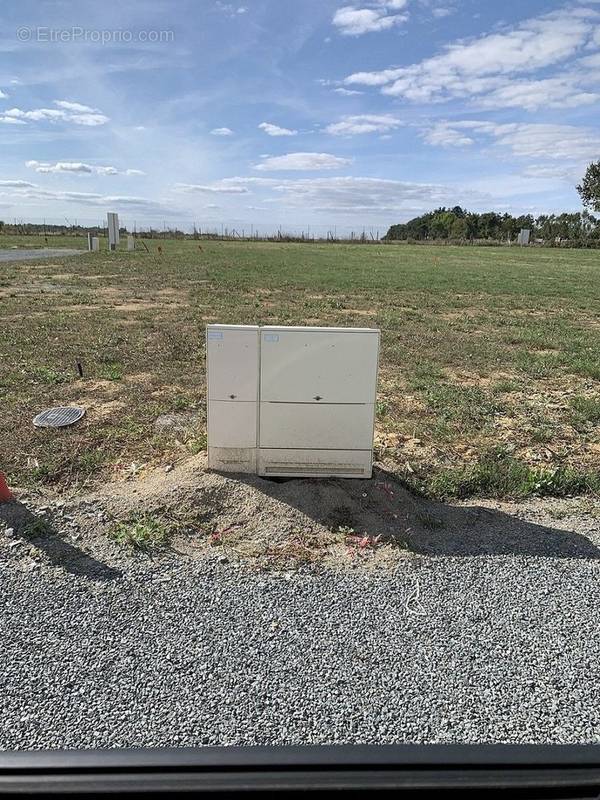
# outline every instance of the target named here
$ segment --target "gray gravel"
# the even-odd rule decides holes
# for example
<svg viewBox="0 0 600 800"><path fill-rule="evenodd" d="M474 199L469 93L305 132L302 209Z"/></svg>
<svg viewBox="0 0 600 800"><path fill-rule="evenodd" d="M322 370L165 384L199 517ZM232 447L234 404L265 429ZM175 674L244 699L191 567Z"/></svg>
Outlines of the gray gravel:
<svg viewBox="0 0 600 800"><path fill-rule="evenodd" d="M20 249L6 249L0 250L0 262L8 262L27 261L35 259L55 257L56 258L80 254L86 251L76 249L56 248Z"/></svg>
<svg viewBox="0 0 600 800"><path fill-rule="evenodd" d="M50 566L0 563L1 595L0 748L153 746L227 744L446 742L600 742L600 702L599 561L592 558L539 558L523 556L414 557L399 562L392 570L264 574L212 558L174 566L146 561L121 574L95 579Z"/></svg>

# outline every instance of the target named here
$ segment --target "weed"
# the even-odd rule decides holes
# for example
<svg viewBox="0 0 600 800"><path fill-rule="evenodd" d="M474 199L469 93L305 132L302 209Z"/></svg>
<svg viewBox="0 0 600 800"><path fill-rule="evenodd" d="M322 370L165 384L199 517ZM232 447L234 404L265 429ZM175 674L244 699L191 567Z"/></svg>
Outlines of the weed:
<svg viewBox="0 0 600 800"><path fill-rule="evenodd" d="M207 447L207 438L205 433L200 433L202 434L198 434L186 442L186 446L189 451L194 455L206 451Z"/></svg>
<svg viewBox="0 0 600 800"><path fill-rule="evenodd" d="M148 514L131 518L116 525L110 532L111 537L119 544L134 550L148 551L166 546L170 533L170 528L162 521Z"/></svg>
<svg viewBox="0 0 600 800"><path fill-rule="evenodd" d="M415 390L427 390L434 384L443 379L444 374L441 368L436 364L432 362L422 361L412 369L408 377L408 383L411 388Z"/></svg>
<svg viewBox="0 0 600 800"><path fill-rule="evenodd" d="M383 401L378 401L376 404L376 414L378 419L381 419L387 416L389 412L389 407L387 402Z"/></svg>
<svg viewBox="0 0 600 800"><path fill-rule="evenodd" d="M115 363L111 363L103 366L101 370L101 376L106 380L114 381L118 381L122 380L123 376L123 368L121 364Z"/></svg>
<svg viewBox="0 0 600 800"><path fill-rule="evenodd" d="M600 398L592 397L577 396L570 399L570 406L572 410L573 423L579 426L583 423L588 423L594 425L600 423Z"/></svg>
<svg viewBox="0 0 600 800"><path fill-rule="evenodd" d="M493 498L539 496L558 496L584 494L590 491L597 491L600 487L600 472L592 472L588 473L568 467L546 468L533 468L503 451L496 450L484 454L475 465L455 470L442 471L433 477L427 488L429 493L434 497L441 500L457 499L475 495Z"/></svg>
<svg viewBox="0 0 600 800"><path fill-rule="evenodd" d="M46 536L52 533L52 528L48 520L38 517L29 522L23 529L23 536L33 538Z"/></svg>
<svg viewBox="0 0 600 800"><path fill-rule="evenodd" d="M66 379L65 375L57 370L49 367L41 366L32 367L32 373L37 380L43 383L51 385L57 385L63 383Z"/></svg>

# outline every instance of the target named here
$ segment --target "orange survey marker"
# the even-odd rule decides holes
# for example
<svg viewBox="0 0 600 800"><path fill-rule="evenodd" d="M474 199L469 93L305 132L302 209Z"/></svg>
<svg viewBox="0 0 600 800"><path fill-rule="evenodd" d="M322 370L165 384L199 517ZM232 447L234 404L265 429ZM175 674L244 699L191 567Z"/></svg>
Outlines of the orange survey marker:
<svg viewBox="0 0 600 800"><path fill-rule="evenodd" d="M0 472L0 503L9 501L13 499L13 496L8 487L4 473Z"/></svg>

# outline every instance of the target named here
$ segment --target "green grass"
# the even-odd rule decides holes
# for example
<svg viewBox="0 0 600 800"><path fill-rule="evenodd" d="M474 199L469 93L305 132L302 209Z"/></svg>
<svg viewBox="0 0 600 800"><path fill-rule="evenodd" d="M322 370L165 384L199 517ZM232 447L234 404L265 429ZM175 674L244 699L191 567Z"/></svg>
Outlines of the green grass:
<svg viewBox="0 0 600 800"><path fill-rule="evenodd" d="M600 294L600 258L597 252L547 248L500 248L217 242L166 240L147 241L150 252L104 252L48 262L0 264L0 389L4 403L0 424L0 464L15 485L86 483L126 473L132 463L162 463L205 448L205 429L195 430L189 440L153 430L158 414L205 407L204 329L207 322L267 324L309 324L381 327L382 339L376 435L388 468L401 470L408 460L432 493L439 493L438 482L457 478L473 493L512 491L511 484L477 478L481 456L500 446L526 468L560 475L548 484L558 492L570 469L593 476L599 468L600 436L595 398L600 378L600 335L595 298ZM30 419L45 406L78 403L89 409L85 418L72 428L57 432L34 429ZM2 243L32 245L32 237L4 239ZM535 492L536 476L521 483ZM82 362L85 379L77 377L76 361ZM57 239L51 245L74 245Z"/></svg>
<svg viewBox="0 0 600 800"><path fill-rule="evenodd" d="M600 471L588 472L569 467L560 467L552 468L540 467L534 468L501 451L497 452L492 451L481 456L475 465L442 472L435 476L426 486L426 492L441 500L461 499L475 495L496 498L524 498L532 495L543 496L559 496L583 494L600 491Z"/></svg>
<svg viewBox="0 0 600 800"><path fill-rule="evenodd" d="M576 396L570 399L570 404L576 416L584 421L596 424L600 422L600 396L590 397Z"/></svg>
<svg viewBox="0 0 600 800"><path fill-rule="evenodd" d="M147 551L163 547L167 544L170 533L169 527L160 520L150 515L142 515L122 522L114 526L110 533L111 537L119 544L132 550Z"/></svg>

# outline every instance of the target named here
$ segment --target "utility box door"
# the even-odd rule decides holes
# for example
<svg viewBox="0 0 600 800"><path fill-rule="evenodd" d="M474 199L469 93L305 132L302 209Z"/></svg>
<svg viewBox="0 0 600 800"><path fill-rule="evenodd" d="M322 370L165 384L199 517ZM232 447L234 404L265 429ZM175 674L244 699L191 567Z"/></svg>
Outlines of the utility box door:
<svg viewBox="0 0 600 800"><path fill-rule="evenodd" d="M257 422L256 403L231 401L208 401L208 447L231 448L255 448L257 444Z"/></svg>
<svg viewBox="0 0 600 800"><path fill-rule="evenodd" d="M208 325L206 330L208 396L208 400L257 401L258 390L259 339L257 326L244 326Z"/></svg>
<svg viewBox="0 0 600 800"><path fill-rule="evenodd" d="M330 404L322 405L318 403L276 403L260 402L260 446L264 448L335 449L348 449L371 450L373 446L374 404Z"/></svg>
<svg viewBox="0 0 600 800"><path fill-rule="evenodd" d="M293 329L263 327L261 331L261 400L273 402L340 403L374 403L377 371L379 331L299 328Z"/></svg>

